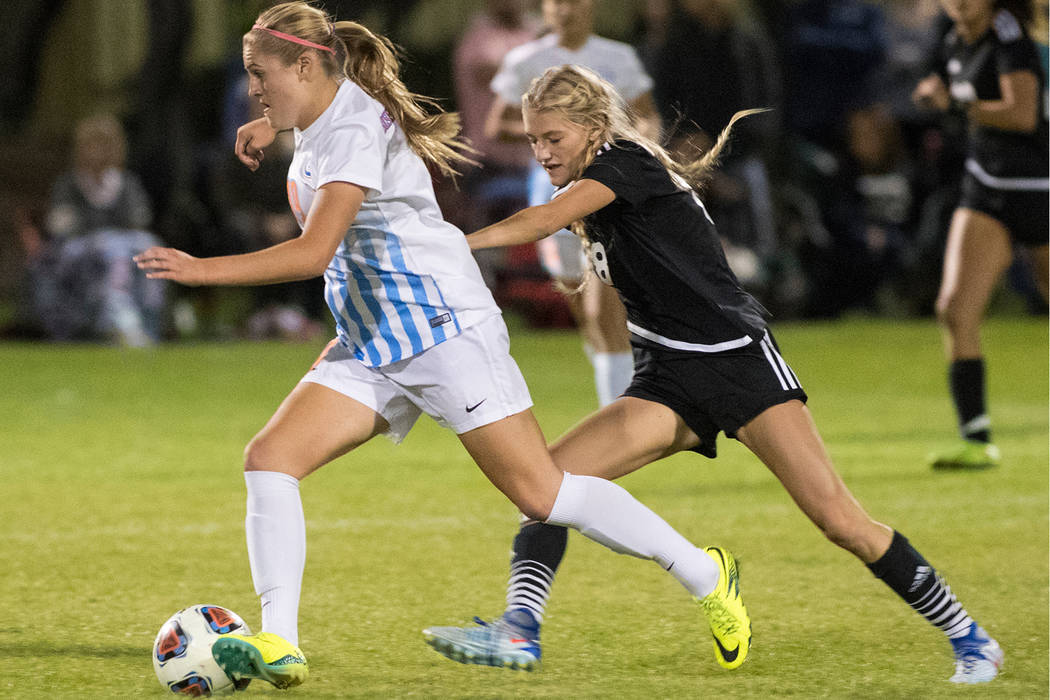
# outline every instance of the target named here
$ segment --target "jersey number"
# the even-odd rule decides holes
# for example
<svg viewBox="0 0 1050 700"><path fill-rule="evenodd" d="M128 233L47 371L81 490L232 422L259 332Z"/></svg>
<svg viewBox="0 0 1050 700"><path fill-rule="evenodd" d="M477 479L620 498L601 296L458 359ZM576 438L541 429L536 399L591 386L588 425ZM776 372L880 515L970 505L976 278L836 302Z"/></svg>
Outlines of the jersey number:
<svg viewBox="0 0 1050 700"><path fill-rule="evenodd" d="M589 256L592 267L594 271L601 281L607 285L613 285L610 272L607 253L603 244L596 241L591 241L589 248Z"/></svg>

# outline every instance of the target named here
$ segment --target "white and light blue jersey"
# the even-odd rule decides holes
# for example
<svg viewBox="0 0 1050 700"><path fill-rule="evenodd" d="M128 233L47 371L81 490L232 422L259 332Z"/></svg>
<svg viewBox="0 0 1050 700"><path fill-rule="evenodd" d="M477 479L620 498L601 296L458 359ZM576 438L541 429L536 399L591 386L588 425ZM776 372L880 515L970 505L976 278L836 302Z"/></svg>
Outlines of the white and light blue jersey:
<svg viewBox="0 0 1050 700"><path fill-rule="evenodd" d="M430 175L422 159L412 151L403 133L380 104L350 80L343 81L332 104L306 130L295 129L295 152L288 174L288 199L300 226L304 226L318 188L333 181L349 182L367 190L365 201L324 273L326 300L336 320L339 338L366 366L381 366L411 357L500 312L484 282L462 232L444 220L435 199Z"/></svg>

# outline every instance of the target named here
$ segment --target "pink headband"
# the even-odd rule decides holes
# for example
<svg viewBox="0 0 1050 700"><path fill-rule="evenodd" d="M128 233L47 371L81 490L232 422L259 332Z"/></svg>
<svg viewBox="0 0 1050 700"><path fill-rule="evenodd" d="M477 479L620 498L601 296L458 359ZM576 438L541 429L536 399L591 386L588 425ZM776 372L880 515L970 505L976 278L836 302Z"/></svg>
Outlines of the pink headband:
<svg viewBox="0 0 1050 700"><path fill-rule="evenodd" d="M309 41L296 36L265 27L256 23L252 28L254 30L262 30L278 38L282 39L313 48L335 54L332 48Z"/></svg>

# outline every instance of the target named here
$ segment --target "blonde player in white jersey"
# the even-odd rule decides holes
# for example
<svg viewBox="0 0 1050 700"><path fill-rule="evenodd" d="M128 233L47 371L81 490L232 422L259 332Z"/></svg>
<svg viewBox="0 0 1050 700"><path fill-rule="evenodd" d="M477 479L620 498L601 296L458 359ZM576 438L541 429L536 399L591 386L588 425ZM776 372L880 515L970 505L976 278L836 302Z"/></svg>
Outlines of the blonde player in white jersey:
<svg viewBox="0 0 1050 700"><path fill-rule="evenodd" d="M566 64L580 65L589 68L611 83L628 105L643 133L659 142L659 120L651 94L653 83L631 45L592 34L596 0L542 0L543 21L551 33L508 51L490 86L496 96L485 128L489 137L526 142L520 104L531 83L549 68ZM603 284L588 284L569 299L570 307L582 335L593 368L599 406L609 405L626 389L633 377L633 363L623 304L613 290ZM566 229L536 244L540 259L548 274L570 289L579 288L588 270L579 239ZM533 161L528 184L530 206L546 204L555 191L544 169Z"/></svg>
<svg viewBox="0 0 1050 700"><path fill-rule="evenodd" d="M305 557L305 523L298 482L317 469L381 433L399 441L423 412L452 429L487 477L529 518L574 528L618 552L659 562L694 596L713 598L726 576L708 553L693 546L658 516L608 480L571 475L554 465L533 414L527 387L510 353L506 328L460 231L441 219L425 162L450 173L458 159L458 118L445 112L428 115L421 106L432 102L408 91L398 76L398 63L388 41L354 22L333 22L325 12L304 2L288 2L264 11L242 41L250 94L263 104L265 117L239 129L236 149L241 160L254 169L278 130L295 128L296 151L288 177L289 200L303 228L300 237L250 254L199 259L170 248L151 248L135 258L148 277L195 285L252 285L326 276L326 296L338 326L338 337L245 449L246 531L253 581L262 605L262 633L251 636L226 635L214 645L213 656L234 680L260 678L282 688L302 683L309 669L298 646L298 608Z"/></svg>

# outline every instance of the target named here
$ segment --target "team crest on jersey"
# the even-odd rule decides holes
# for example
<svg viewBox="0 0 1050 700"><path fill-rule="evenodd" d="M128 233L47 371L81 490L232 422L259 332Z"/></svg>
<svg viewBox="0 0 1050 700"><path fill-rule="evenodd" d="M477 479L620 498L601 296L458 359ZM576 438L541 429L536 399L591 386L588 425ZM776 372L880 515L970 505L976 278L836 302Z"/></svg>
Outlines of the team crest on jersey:
<svg viewBox="0 0 1050 700"><path fill-rule="evenodd" d="M997 38L1004 43L1009 43L1017 40L1022 37L1023 32L1019 22L1009 11L1004 10L1000 10L995 16L993 23Z"/></svg>

